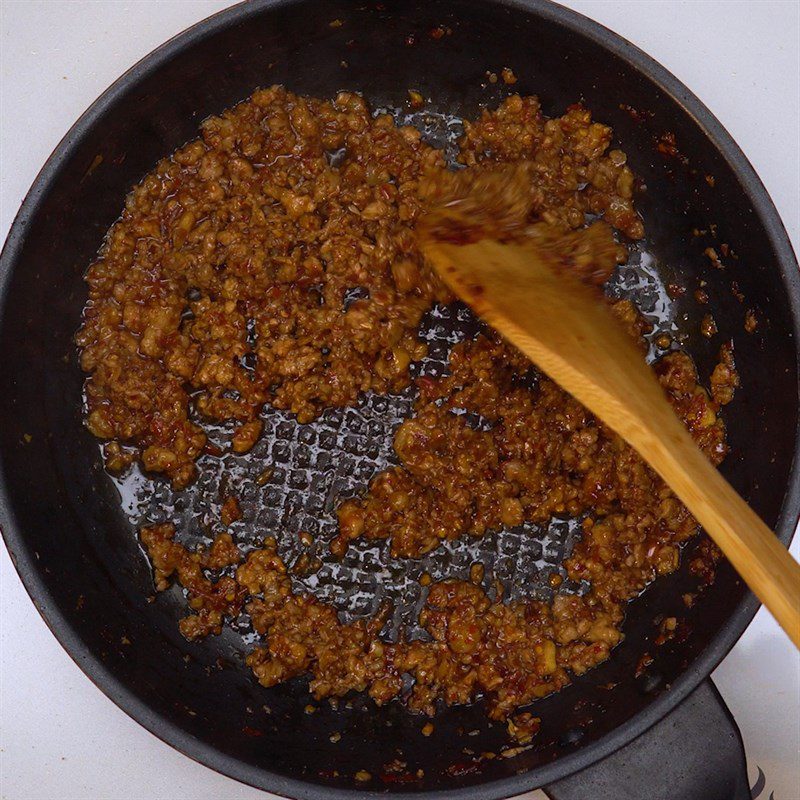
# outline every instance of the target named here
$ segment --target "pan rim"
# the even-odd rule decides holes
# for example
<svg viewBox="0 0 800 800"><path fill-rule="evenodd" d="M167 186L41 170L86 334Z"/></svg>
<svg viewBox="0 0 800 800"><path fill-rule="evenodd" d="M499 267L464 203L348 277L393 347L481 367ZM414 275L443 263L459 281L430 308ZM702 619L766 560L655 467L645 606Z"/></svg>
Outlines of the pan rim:
<svg viewBox="0 0 800 800"><path fill-rule="evenodd" d="M158 738L199 763L246 784L299 800L352 800L375 797L383 793L365 790L336 788L285 777L226 755L160 716L127 687L84 644L55 603L37 569L36 562L12 513L0 452L0 530L13 563L33 603L59 643L91 681L123 711ZM776 255L776 261L788 295L797 359L800 363L800 269L784 226L764 185L735 141L705 105L669 71L626 39L583 15L547 0L496 0L496 5L534 14L595 42L655 84L685 111L731 167L765 230ZM423 793L433 800L501 800L554 782L600 761L652 727L705 680L740 637L761 605L749 591L721 630L673 685L628 721L587 747L523 774L471 786ZM28 226L76 144L134 84L208 35L252 18L273 7L297 5L304 0L250 0L233 6L203 20L162 44L119 77L78 119L52 153L34 181L13 222L0 257L0 320L10 277L26 239ZM794 433L794 457L776 530L781 541L788 545L794 533L800 510L800 423ZM400 793L392 795L400 800L420 797L422 793Z"/></svg>

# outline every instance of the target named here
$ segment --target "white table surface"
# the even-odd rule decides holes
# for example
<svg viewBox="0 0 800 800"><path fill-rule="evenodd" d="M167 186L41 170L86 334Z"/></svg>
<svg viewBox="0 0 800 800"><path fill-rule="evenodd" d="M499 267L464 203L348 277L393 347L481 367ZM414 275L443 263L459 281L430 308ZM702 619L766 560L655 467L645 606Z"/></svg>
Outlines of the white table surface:
<svg viewBox="0 0 800 800"><path fill-rule="evenodd" d="M0 546L0 799L5 800L211 800L268 800L269 795L227 779L177 753L133 722L90 683L51 636L24 591L4 548ZM768 188L798 250L800 226L800 4L795 0L693 0L567 0L565 4L599 21L642 47L686 83L715 113L744 150ZM159 44L200 19L231 4L228 0L0 0L0 241L5 236L20 203L43 162L75 119L116 77ZM776 800L800 800L800 658L763 609L713 677L743 730L752 783L761 767L767 777L766 799L772 791ZM539 792L526 795L527 800L544 798ZM791 550L798 557L798 536Z"/></svg>

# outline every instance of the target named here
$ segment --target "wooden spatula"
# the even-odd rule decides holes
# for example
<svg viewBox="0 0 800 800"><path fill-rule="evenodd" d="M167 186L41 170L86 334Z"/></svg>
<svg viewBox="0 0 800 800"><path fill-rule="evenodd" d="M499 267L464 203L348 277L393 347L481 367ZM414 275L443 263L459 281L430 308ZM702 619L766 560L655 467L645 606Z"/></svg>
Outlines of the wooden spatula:
<svg viewBox="0 0 800 800"><path fill-rule="evenodd" d="M665 481L707 531L760 600L764 603L798 648L800 644L800 567L766 526L704 456L673 411L655 377L627 333L592 289L568 274L557 273L533 244L505 244L489 238L468 244L449 244L423 234L423 248L448 286L478 314L581 403L629 442Z"/></svg>

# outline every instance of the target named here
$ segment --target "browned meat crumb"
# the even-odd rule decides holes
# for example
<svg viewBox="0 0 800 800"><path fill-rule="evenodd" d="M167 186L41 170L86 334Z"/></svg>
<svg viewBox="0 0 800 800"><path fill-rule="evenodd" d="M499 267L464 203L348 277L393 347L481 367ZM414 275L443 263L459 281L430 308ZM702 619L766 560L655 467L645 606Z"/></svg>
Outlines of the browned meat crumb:
<svg viewBox="0 0 800 800"><path fill-rule="evenodd" d="M688 166L689 162L688 158L679 150L674 132L670 131L666 131L656 138L656 150L663 155L675 160L684 166Z"/></svg>
<svg viewBox="0 0 800 800"><path fill-rule="evenodd" d="M664 333L659 335L655 338L655 343L660 350L668 350L672 343L672 337L668 334Z"/></svg>
<svg viewBox="0 0 800 800"><path fill-rule="evenodd" d="M654 662L654 657L648 652L646 652L638 659L634 674L637 678L641 677Z"/></svg>
<svg viewBox="0 0 800 800"><path fill-rule="evenodd" d="M524 712L511 716L507 721L507 725L510 736L521 744L528 744L538 732L540 727L541 719L532 715L530 712Z"/></svg>
<svg viewBox="0 0 800 800"><path fill-rule="evenodd" d="M692 559L689 563L690 571L702 581L701 590L714 582L716 569L716 565L722 556L722 553L712 540L704 536L699 543L697 554Z"/></svg>
<svg viewBox="0 0 800 800"><path fill-rule="evenodd" d="M218 534L209 549L192 553L174 541L175 527L169 523L141 528L140 535L154 568L156 587L161 592L169 586L170 578L174 576L189 593L189 606L194 612L180 621L181 632L188 639L201 638L211 633L220 634L224 617L235 615L240 610L246 594L242 586L232 578L224 576L215 582L208 579L203 573L204 569L218 570L237 563L242 558L229 533Z"/></svg>
<svg viewBox="0 0 800 800"><path fill-rule="evenodd" d="M307 547L313 544L314 540L312 534L307 531L301 531L298 533L298 537L303 545Z"/></svg>
<svg viewBox="0 0 800 800"><path fill-rule="evenodd" d="M739 376L735 366L732 343L722 345L719 354L719 362L714 369L710 380L713 400L721 406L730 403L740 382Z"/></svg>
<svg viewBox="0 0 800 800"><path fill-rule="evenodd" d="M424 99L421 93L416 90L410 89L408 90L409 102L412 108L416 109L421 108L424 104Z"/></svg>
<svg viewBox="0 0 800 800"><path fill-rule="evenodd" d="M667 291L669 296L674 299L683 296L687 290L685 286L673 282L667 283Z"/></svg>
<svg viewBox="0 0 800 800"><path fill-rule="evenodd" d="M477 562L471 565L469 574L471 582L475 584L481 584L483 580L485 572L484 564Z"/></svg>
<svg viewBox="0 0 800 800"><path fill-rule="evenodd" d="M270 467L267 467L258 474L255 480L256 485L263 486L267 484L270 480L274 473L274 468Z"/></svg>
<svg viewBox="0 0 800 800"><path fill-rule="evenodd" d="M707 338L710 338L718 332L717 326L713 316L710 314L706 314L701 321L700 329L703 336Z"/></svg>
<svg viewBox="0 0 800 800"><path fill-rule="evenodd" d="M512 85L516 83L518 79L513 71L510 68L506 67L501 70L501 76L505 84Z"/></svg>
<svg viewBox="0 0 800 800"><path fill-rule="evenodd" d="M711 247L707 247L703 252L715 268L720 269L724 269L724 265L721 261L715 249Z"/></svg>
<svg viewBox="0 0 800 800"><path fill-rule="evenodd" d="M232 438L232 448L234 452L242 454L247 452L252 448L259 437L263 428L263 422L260 420L251 420L238 426Z"/></svg>
<svg viewBox="0 0 800 800"><path fill-rule="evenodd" d="M221 522L224 527L229 527L232 523L241 519L243 515L236 496L232 495L227 497L223 503L221 510Z"/></svg>
<svg viewBox="0 0 800 800"><path fill-rule="evenodd" d="M113 474L123 473L136 459L137 455L135 451L124 450L117 441L109 441L104 446L103 451L105 463L107 470Z"/></svg>
<svg viewBox="0 0 800 800"><path fill-rule="evenodd" d="M667 617L659 624L659 633L654 640L654 644L660 646L675 637L678 626L678 621L676 617Z"/></svg>

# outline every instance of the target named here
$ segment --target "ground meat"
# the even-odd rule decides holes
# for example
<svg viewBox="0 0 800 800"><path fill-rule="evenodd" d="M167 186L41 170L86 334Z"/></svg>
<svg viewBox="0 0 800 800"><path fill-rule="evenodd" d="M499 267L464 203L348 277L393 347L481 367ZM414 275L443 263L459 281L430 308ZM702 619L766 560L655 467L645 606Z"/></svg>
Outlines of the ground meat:
<svg viewBox="0 0 800 800"><path fill-rule="evenodd" d="M627 249L616 242L608 225L600 222L573 231L554 222L530 221L539 219L535 209L536 185L534 181L536 173L534 163L524 162L498 165L488 161L457 172L430 174L420 182L421 192L428 209L418 228L422 235L436 241L465 244L488 238L504 241L531 242L552 266L575 275L584 282L600 286L607 281L617 265L627 260Z"/></svg>
<svg viewBox="0 0 800 800"><path fill-rule="evenodd" d="M673 495L632 450L554 384L541 376L533 387L527 363L514 349L485 335L454 349L449 377L422 383L419 412L402 426L395 445L405 465L380 475L363 501L344 504L339 519L361 519L350 529L364 536L392 535L392 546L404 555L418 555L448 537L560 514L584 515L582 536L564 565L568 578L592 585L586 596L558 595L552 604L529 599L506 602L472 582L451 580L432 584L418 621L432 639L386 643L380 636L389 608L368 620L342 624L334 606L294 590L273 537L238 566L233 584L223 577L216 585L201 575L201 568L218 568L241 560L229 537L219 536L208 553L190 553L174 542L171 524L142 529L142 538L155 565L158 588L165 588L172 573L190 593L190 605L199 612L180 623L188 638L219 632L222 616L238 614L243 604L264 643L249 654L246 661L264 687L310 672L310 691L319 699L365 690L380 704L400 695L405 674L414 682L406 701L411 709L433 715L439 701L456 705L485 695L491 717L506 720L518 707L566 686L569 681L607 658L620 639L625 604L654 579L678 568L680 544L696 532L697 524ZM665 355L655 369L672 403L712 462L718 463L725 453L724 430L714 403L698 385L693 362L681 352ZM475 430L451 410L477 407L495 423L489 430ZM539 723L511 724L520 742L534 735ZM377 519L385 527L369 528Z"/></svg>
<svg viewBox="0 0 800 800"><path fill-rule="evenodd" d="M721 405L730 403L740 382L739 376L735 366L732 343L721 346L719 353L719 361L712 374L710 380L711 390L714 401Z"/></svg>
<svg viewBox="0 0 800 800"><path fill-rule="evenodd" d="M543 115L537 98L514 96L507 98L496 111L485 110L477 122L465 121L465 136L460 144L462 162L468 167L484 161L509 162L529 161L532 165L532 208L537 217L546 222L565 228L578 228L585 224L585 213L603 214L606 221L633 239L641 238L644 234L642 223L633 206L633 174L627 165L625 154L618 150L608 150L612 137L611 128L591 120L591 112L579 105L574 105L560 118L548 119Z"/></svg>
<svg viewBox="0 0 800 800"><path fill-rule="evenodd" d="M231 523L242 519L242 512L237 497L233 495L229 495L222 503L220 523L225 527L229 527Z"/></svg>
<svg viewBox="0 0 800 800"><path fill-rule="evenodd" d="M522 234L528 224L534 206L533 163L524 161L510 164L479 164L468 169L427 176L421 181L420 191L430 212L421 222L426 228L432 228L432 235L438 240L462 243L482 238L511 239Z"/></svg>
<svg viewBox="0 0 800 800"><path fill-rule="evenodd" d="M275 86L203 124L202 136L160 163L129 196L122 216L110 231L98 260L86 273L91 293L78 339L85 371L89 429L100 438L134 444L145 469L165 473L177 488L191 481L206 438L190 409L202 419L236 421L240 426L232 441L235 452L248 451L260 432L257 415L264 402L292 411L300 421L310 421L326 407L353 404L361 391L394 392L408 385L408 364L426 352L416 333L421 315L447 292L421 260L412 227L421 207L416 185L423 171L444 169L443 154L423 143L416 128L397 128L389 116L372 117L360 96L343 92L332 102L301 98ZM345 157L334 167L330 155L344 147Z"/></svg>
<svg viewBox="0 0 800 800"><path fill-rule="evenodd" d="M527 744L538 732L541 723L541 719L532 715L530 712L524 712L508 718L507 725L510 735L521 744Z"/></svg>
<svg viewBox="0 0 800 800"><path fill-rule="evenodd" d="M706 314L701 321L700 329L703 336L710 338L716 334L718 330L714 317L710 314Z"/></svg>
<svg viewBox="0 0 800 800"><path fill-rule="evenodd" d="M230 617L238 613L246 595L245 589L231 577L225 575L214 582L205 576L204 570L219 570L237 563L242 558L229 533L218 534L208 550L191 552L174 541L175 528L172 523L141 528L140 535L154 568L156 587L160 592L169 586L170 578L174 576L187 591L189 606L194 612L180 621L181 632L189 639L201 638L209 634L220 634L224 617Z"/></svg>
<svg viewBox="0 0 800 800"><path fill-rule="evenodd" d="M744 327L745 331L750 334L754 333L757 330L759 323L758 315L754 309L748 309L745 314Z"/></svg>
<svg viewBox="0 0 800 800"><path fill-rule="evenodd" d="M414 415L399 427L393 444L402 464L376 476L365 497L347 501L338 509L340 532L332 547L341 555L350 540L363 536L370 539L391 539L393 556L418 557L438 546L442 541L530 522L544 523L554 515L580 516L591 511L602 514L616 509L643 517L654 512L654 507L671 495L663 483L622 439L544 376L537 378L533 387L531 366L520 353L500 339L484 335L453 348L448 377L422 379ZM698 384L693 364L684 353L667 354L655 367L671 403L708 456L717 464L725 454L725 428L716 413L718 406ZM484 422L479 429L474 426L475 418ZM664 520L675 530L676 520Z"/></svg>
<svg viewBox="0 0 800 800"><path fill-rule="evenodd" d="M441 152L423 143L416 128L396 127L389 115L372 116L361 96L343 92L330 102L296 96L274 86L203 124L201 137L162 161L129 195L122 216L109 232L98 259L88 270L89 298L77 341L82 350L89 429L101 439L130 445L146 470L164 473L178 489L192 481L206 441L201 420L236 421L233 451L247 452L260 434L259 411L266 401L309 422L327 407L353 404L362 391L398 391L409 383L408 365L426 352L416 333L422 313L448 293L420 256L413 228L435 186L450 181ZM589 112L576 105L557 121L544 119L536 99L513 96L474 123L466 122L460 157L470 172L480 161L486 168L515 170L526 181L526 200L514 213L564 231L584 226L586 211L599 215L631 238L643 235L631 202L632 175L620 150L607 153L611 129L592 121ZM114 447L106 453L110 468L123 466ZM526 163L504 168L503 161Z"/></svg>
<svg viewBox="0 0 800 800"><path fill-rule="evenodd" d="M565 565L570 578L591 580L594 588L585 597L558 595L552 605L534 600L503 601L501 595L491 599L483 589L467 581L450 580L432 584L419 621L432 639L386 643L378 636L390 610L386 607L373 618L342 624L334 607L306 593L293 593L287 570L277 553L275 539L269 538L262 549L251 552L236 573L235 590L227 592L225 605L213 605L218 594L209 581L198 588L195 572L200 565L236 562L225 546L225 558L207 561L174 543L172 525L142 530L142 536L157 570L160 588L166 588L166 578L174 572L193 597L202 591L203 608L233 615L240 610L244 593L251 597L245 608L265 643L248 654L247 662L260 682L267 687L310 672L309 688L317 699L343 696L351 691L367 691L379 705L401 694L404 674L411 677L414 685L406 701L411 709L433 715L440 700L448 704L466 703L481 695L487 697L490 716L505 720L516 708L564 687L572 674L580 674L606 659L620 639L625 603L657 575L673 571L677 565L677 543L695 532L693 521L675 500L664 492L649 518L619 512L597 520L588 516L584 522L584 536ZM187 638L202 635L199 623L181 626ZM520 726L520 736L533 735L538 725ZM218 632L218 627L208 626L206 632Z"/></svg>
<svg viewBox="0 0 800 800"><path fill-rule="evenodd" d="M199 454L220 455L207 445L203 421L233 422L232 451L247 454L261 434L260 409L268 403L310 422L326 408L354 404L363 391L396 392L410 384L409 366L426 352L416 333L422 314L449 295L425 262L417 245L416 224L430 208L486 209L492 235L533 237L566 268L595 285L605 281L626 252L614 235L640 238L644 230L632 204L633 176L621 151L610 149L611 131L578 105L556 120L543 117L537 98L513 96L464 127L459 172L448 172L442 153L424 143L418 131L371 114L361 96L342 92L332 102L300 97L274 86L203 124L201 137L162 161L133 191L88 275L89 299L77 340L86 374L87 426L105 445L107 468L120 471L137 459L146 470L162 473L179 489L194 480ZM552 604L530 599L505 601L500 590L482 589L483 566L474 564L470 581L420 579L428 594L418 621L431 638L388 642L379 635L391 609L349 624L341 621L335 607L293 587L290 573L308 573L320 564L305 553L288 569L272 536L244 557L228 532L218 534L208 548L192 552L178 542L174 524L149 525L139 531L161 592L175 579L186 591L191 612L179 625L189 640L220 632L225 620L247 614L261 640L246 661L264 687L310 673L310 690L318 699L366 690L379 704L403 694L410 708L432 715L438 702L465 703L485 695L492 718L509 719L509 732L523 744L537 733L539 719L515 709L558 689L607 657L620 638L625 604L656 577L677 568L680 543L697 531L693 518L634 451L502 340L487 332L453 348L447 376L419 378L413 415L398 428L394 443L400 465L375 476L366 494L338 508L339 534L331 548L342 555L354 538L389 539L395 556L418 557L448 539L566 515L582 518L582 536L564 565L568 579L592 586L584 596L557 594ZM673 351L654 366L673 407L711 461L718 464L727 451L719 406L730 399L737 380L730 349L723 349L708 397L688 356ZM612 309L632 336L641 338L645 324L630 303L618 302ZM227 528L243 516L233 495L224 498L220 521ZM269 480L268 464L255 482Z"/></svg>

